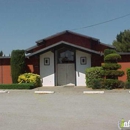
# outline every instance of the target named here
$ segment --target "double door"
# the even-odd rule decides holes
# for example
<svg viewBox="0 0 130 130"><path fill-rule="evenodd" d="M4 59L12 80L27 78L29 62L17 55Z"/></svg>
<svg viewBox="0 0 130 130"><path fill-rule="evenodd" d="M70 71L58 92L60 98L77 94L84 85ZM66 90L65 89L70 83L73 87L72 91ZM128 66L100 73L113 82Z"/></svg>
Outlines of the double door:
<svg viewBox="0 0 130 130"><path fill-rule="evenodd" d="M58 71L57 69L58 73L57 72L58 75L57 83L59 86L71 84L75 85L75 67L74 63L69 63L65 64L57 64L58 66L57 65Z"/></svg>

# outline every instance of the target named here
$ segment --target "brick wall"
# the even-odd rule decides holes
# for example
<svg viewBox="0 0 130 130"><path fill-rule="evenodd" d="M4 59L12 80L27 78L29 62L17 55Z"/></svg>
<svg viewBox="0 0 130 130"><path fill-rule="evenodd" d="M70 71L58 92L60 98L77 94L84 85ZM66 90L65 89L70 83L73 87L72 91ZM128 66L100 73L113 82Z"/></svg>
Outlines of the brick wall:
<svg viewBox="0 0 130 130"><path fill-rule="evenodd" d="M125 73L125 75L121 77L117 78L120 80L125 81L127 80L127 72L126 74L127 70L126 72L127 68L130 68L130 62L119 62L119 65L120 63L122 67L121 70L123 70Z"/></svg>
<svg viewBox="0 0 130 130"><path fill-rule="evenodd" d="M4 59L0 59L0 84L4 84L2 83L8 84L12 83L11 72L10 62L10 58L2 58Z"/></svg>

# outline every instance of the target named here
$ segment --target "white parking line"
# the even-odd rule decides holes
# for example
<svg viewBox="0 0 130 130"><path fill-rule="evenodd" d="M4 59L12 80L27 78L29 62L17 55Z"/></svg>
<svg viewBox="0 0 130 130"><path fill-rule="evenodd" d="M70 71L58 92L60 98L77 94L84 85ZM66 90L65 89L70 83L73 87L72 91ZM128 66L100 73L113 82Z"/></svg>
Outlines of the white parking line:
<svg viewBox="0 0 130 130"><path fill-rule="evenodd" d="M0 90L0 93L9 93L9 91L5 90Z"/></svg>
<svg viewBox="0 0 130 130"><path fill-rule="evenodd" d="M36 91L33 93L40 94L53 94L55 92L53 91Z"/></svg>
<svg viewBox="0 0 130 130"><path fill-rule="evenodd" d="M103 91L83 91L83 94L103 94L105 92Z"/></svg>

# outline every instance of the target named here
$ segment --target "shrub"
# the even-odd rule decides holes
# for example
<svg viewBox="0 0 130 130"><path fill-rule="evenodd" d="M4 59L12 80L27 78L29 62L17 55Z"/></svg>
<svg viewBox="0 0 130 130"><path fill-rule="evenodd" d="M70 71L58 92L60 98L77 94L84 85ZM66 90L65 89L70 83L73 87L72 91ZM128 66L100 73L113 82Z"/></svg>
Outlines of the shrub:
<svg viewBox="0 0 130 130"><path fill-rule="evenodd" d="M98 78L100 79L93 79L92 82L92 89L100 89L104 88L104 79Z"/></svg>
<svg viewBox="0 0 130 130"><path fill-rule="evenodd" d="M105 69L108 70L106 69L112 70L116 70L121 68L121 65L116 63L103 63L102 65L103 69Z"/></svg>
<svg viewBox="0 0 130 130"><path fill-rule="evenodd" d="M119 88L123 88L124 86L124 85L123 81L119 81L118 78L119 77L123 76L124 75L124 71L119 70L117 70L121 68L121 65L117 63L120 58L121 60L121 56L115 52L111 50L111 51L106 50L105 52L104 61L106 63L102 64L103 70L101 71L101 75L105 77L104 84L104 88L109 89Z"/></svg>
<svg viewBox="0 0 130 130"><path fill-rule="evenodd" d="M13 50L11 54L11 58L10 62L11 66L11 70L12 82L14 83L18 83L18 81L17 80L19 75L23 73L24 73L25 69L25 51L23 50Z"/></svg>
<svg viewBox="0 0 130 130"><path fill-rule="evenodd" d="M18 83L32 83L37 87L39 87L41 85L40 82L41 84L40 80L40 76L36 74L30 73L25 73L21 75L18 77Z"/></svg>
<svg viewBox="0 0 130 130"><path fill-rule="evenodd" d="M0 89L31 89L35 88L34 84L30 83L22 83L20 84L0 84Z"/></svg>
<svg viewBox="0 0 130 130"><path fill-rule="evenodd" d="M124 88L124 82L119 80L111 79L108 79L104 80L104 85L105 89L111 89L120 88Z"/></svg>
<svg viewBox="0 0 130 130"><path fill-rule="evenodd" d="M104 61L109 63L110 61L110 63L113 62L118 62L116 61L121 59L121 56L119 54L113 53L112 54L106 55L104 59Z"/></svg>
<svg viewBox="0 0 130 130"><path fill-rule="evenodd" d="M118 76L119 77L124 75L124 71L118 70L102 70L101 73L101 75L108 76L114 76L112 77L116 76L117 77Z"/></svg>
<svg viewBox="0 0 130 130"><path fill-rule="evenodd" d="M130 82L127 81L125 84L125 88L128 89L130 89Z"/></svg>
<svg viewBox="0 0 130 130"><path fill-rule="evenodd" d="M116 53L116 50L112 49L105 49L104 52L104 57L109 54L114 53Z"/></svg>
<svg viewBox="0 0 130 130"><path fill-rule="evenodd" d="M90 67L92 68L87 68L86 71L86 84L88 87L92 87L93 85L93 81L91 80L95 79L100 78L102 77L100 72L102 69L102 67Z"/></svg>
<svg viewBox="0 0 130 130"><path fill-rule="evenodd" d="M127 71L127 81L130 82L130 68L128 68Z"/></svg>

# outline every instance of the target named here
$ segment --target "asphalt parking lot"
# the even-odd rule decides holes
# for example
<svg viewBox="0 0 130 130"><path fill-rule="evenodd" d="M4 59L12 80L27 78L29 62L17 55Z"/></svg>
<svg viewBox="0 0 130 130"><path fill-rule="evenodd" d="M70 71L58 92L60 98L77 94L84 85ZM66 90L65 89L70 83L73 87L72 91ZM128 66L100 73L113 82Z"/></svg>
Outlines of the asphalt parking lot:
<svg viewBox="0 0 130 130"><path fill-rule="evenodd" d="M103 94L83 94L83 91L87 89L82 87L74 88L76 87L68 88L64 88L57 87L53 88L39 88L32 90L9 90L9 93L0 93L0 130L118 130L118 123L123 117L125 121L130 120L130 95L127 90L113 90L107 91ZM34 90L51 90L56 92L53 94L34 94Z"/></svg>

